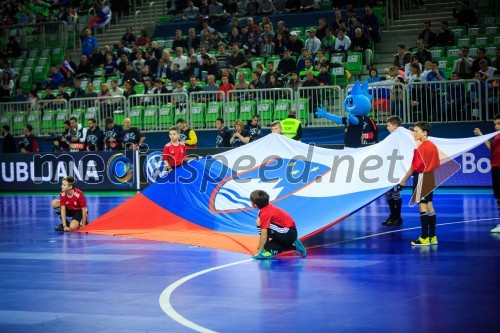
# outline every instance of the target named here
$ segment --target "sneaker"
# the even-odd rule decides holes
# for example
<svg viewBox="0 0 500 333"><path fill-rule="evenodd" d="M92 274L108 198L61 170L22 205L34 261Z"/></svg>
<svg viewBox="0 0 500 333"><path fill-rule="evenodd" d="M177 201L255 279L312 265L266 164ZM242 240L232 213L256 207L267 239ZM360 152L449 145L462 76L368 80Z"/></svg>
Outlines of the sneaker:
<svg viewBox="0 0 500 333"><path fill-rule="evenodd" d="M306 249L299 239L297 238L293 245L295 246L296 250L296 252L298 252L303 256L301 257L306 257L307 251Z"/></svg>
<svg viewBox="0 0 500 333"><path fill-rule="evenodd" d="M495 228L490 231L492 233L500 233L500 224L498 224Z"/></svg>
<svg viewBox="0 0 500 333"><path fill-rule="evenodd" d="M390 216L383 222L382 221L382 225L385 226L386 226L392 222L393 218L394 217Z"/></svg>
<svg viewBox="0 0 500 333"><path fill-rule="evenodd" d="M430 245L429 237L425 238L419 237L418 239L411 242L411 245L416 246L426 246Z"/></svg>
<svg viewBox="0 0 500 333"><path fill-rule="evenodd" d="M434 245L438 244L438 240L436 236L432 236L434 237L430 237L429 243L431 244L429 245Z"/></svg>
<svg viewBox="0 0 500 333"><path fill-rule="evenodd" d="M253 259L270 259L274 258L274 255L270 252L264 249L259 253L256 255L252 256Z"/></svg>
<svg viewBox="0 0 500 333"><path fill-rule="evenodd" d="M394 218L385 225L387 226L401 226L403 221L402 218Z"/></svg>
<svg viewBox="0 0 500 333"><path fill-rule="evenodd" d="M53 230L57 231L63 231L64 229L63 224L61 224Z"/></svg>

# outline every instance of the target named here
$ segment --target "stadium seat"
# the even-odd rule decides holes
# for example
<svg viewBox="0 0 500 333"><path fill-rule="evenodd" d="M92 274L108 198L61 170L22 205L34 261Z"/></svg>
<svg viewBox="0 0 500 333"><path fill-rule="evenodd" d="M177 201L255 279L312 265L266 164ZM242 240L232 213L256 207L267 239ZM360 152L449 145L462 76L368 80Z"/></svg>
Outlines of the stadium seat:
<svg viewBox="0 0 500 333"><path fill-rule="evenodd" d="M434 46L429 49L430 53L431 52L433 60L435 58L444 57L445 55L445 48L443 47L438 46Z"/></svg>
<svg viewBox="0 0 500 333"><path fill-rule="evenodd" d="M294 27L290 29L291 33L293 31L297 33L297 37L301 37L304 36L304 31L303 27Z"/></svg>
<svg viewBox="0 0 500 333"><path fill-rule="evenodd" d="M86 112L86 110L85 109L81 109L77 108L78 109L73 109L71 112L70 117L74 117L77 118L78 123L82 124L84 120L84 116Z"/></svg>
<svg viewBox="0 0 500 333"><path fill-rule="evenodd" d="M236 73L236 78L240 72L244 72L245 73L245 77L246 81L250 82L251 81L252 71L251 69L245 68L239 68Z"/></svg>
<svg viewBox="0 0 500 333"><path fill-rule="evenodd" d="M145 85L141 83L134 85L134 89L137 95L138 93L139 95L144 94L145 89Z"/></svg>
<svg viewBox="0 0 500 333"><path fill-rule="evenodd" d="M158 112L158 107L155 105L150 105L145 108L144 113L144 129L147 130L153 130L157 128L158 120L157 116Z"/></svg>
<svg viewBox="0 0 500 333"><path fill-rule="evenodd" d="M486 51L486 55L491 58L495 58L496 54L496 49L497 47L493 45L489 45L485 47Z"/></svg>
<svg viewBox="0 0 500 333"><path fill-rule="evenodd" d="M461 51L461 47L457 46L451 46L447 48L447 52L446 57L450 57L457 58L459 54Z"/></svg>
<svg viewBox="0 0 500 333"><path fill-rule="evenodd" d="M224 120L229 123L227 124L229 127L229 124L233 124L236 119L238 119L239 115L239 103L235 101L231 101L226 103L226 106L224 114Z"/></svg>
<svg viewBox="0 0 500 333"><path fill-rule="evenodd" d="M96 68L95 70L94 68L93 74L94 78L95 78L99 77L104 76L104 69L102 68Z"/></svg>
<svg viewBox="0 0 500 333"><path fill-rule="evenodd" d="M32 88L32 76L31 74L27 75L22 73L19 79L19 86L23 91L24 92L29 92Z"/></svg>
<svg viewBox="0 0 500 333"><path fill-rule="evenodd" d="M58 110L55 115L55 128L61 131L64 126L64 123L67 119L68 121L68 114L67 110Z"/></svg>
<svg viewBox="0 0 500 333"><path fill-rule="evenodd" d="M266 59L266 66L267 64L267 63L272 62L274 63L274 68L276 69L278 66L281 60L282 59L278 56L271 56Z"/></svg>
<svg viewBox="0 0 500 333"><path fill-rule="evenodd" d="M469 27L467 30L467 35L472 36L476 36L480 34L481 29L478 27Z"/></svg>
<svg viewBox="0 0 500 333"><path fill-rule="evenodd" d="M274 100L269 99L267 100L262 100L258 101L257 106L257 113L258 113L260 117L262 122L269 122L273 121L274 104Z"/></svg>
<svg viewBox="0 0 500 333"><path fill-rule="evenodd" d="M242 118L247 119L251 119L252 117L256 112L256 105L255 101L242 101L240 105L240 113L239 117Z"/></svg>
<svg viewBox="0 0 500 333"><path fill-rule="evenodd" d="M45 57L47 58L51 56L51 52L52 52L50 48L46 48L42 49L40 53L40 57Z"/></svg>
<svg viewBox="0 0 500 333"><path fill-rule="evenodd" d="M35 132L36 133L38 134L40 131L40 124L41 112L39 111L30 111L27 116L27 123L32 125Z"/></svg>
<svg viewBox="0 0 500 333"><path fill-rule="evenodd" d="M345 55L341 53L335 53L330 56L330 63L333 64L341 64L343 63L345 59Z"/></svg>
<svg viewBox="0 0 500 333"><path fill-rule="evenodd" d="M28 59L33 58L37 58L40 54L40 50L35 48L33 49L31 49L28 54Z"/></svg>
<svg viewBox="0 0 500 333"><path fill-rule="evenodd" d="M479 36L475 36L474 40L474 44L478 46L484 46L488 44L488 36L482 35L477 35Z"/></svg>
<svg viewBox="0 0 500 333"><path fill-rule="evenodd" d="M0 116L0 125L7 125L12 128L12 113L10 112L3 112Z"/></svg>
<svg viewBox="0 0 500 333"><path fill-rule="evenodd" d="M93 118L97 120L99 119L99 108L97 107L88 107L85 112L84 117L85 122L84 126L88 120L89 119Z"/></svg>
<svg viewBox="0 0 500 333"><path fill-rule="evenodd" d="M262 57L253 57L255 58L251 58L250 62L252 70L253 69L255 69L257 64L259 64L259 63L263 65L265 64L265 59Z"/></svg>
<svg viewBox="0 0 500 333"><path fill-rule="evenodd" d="M25 58L16 58L13 63L10 64L14 67L20 68L24 66Z"/></svg>
<svg viewBox="0 0 500 333"><path fill-rule="evenodd" d="M114 123L121 126L123 124L123 120L127 117L127 115L124 110L117 110L113 111L113 117Z"/></svg>
<svg viewBox="0 0 500 333"><path fill-rule="evenodd" d="M131 121L132 125L139 128L143 128L143 121L144 107L142 106L134 106L130 109L128 117Z"/></svg>
<svg viewBox="0 0 500 333"><path fill-rule="evenodd" d="M214 101L209 103L207 112L206 113L206 117L205 121L206 125L206 128L213 128L215 124L216 119L220 117L223 109L223 103Z"/></svg>
<svg viewBox="0 0 500 333"><path fill-rule="evenodd" d="M345 75L345 69L342 65L338 67L334 67L330 69L331 77L332 84L335 85L339 86L344 87L348 84L348 80Z"/></svg>
<svg viewBox="0 0 500 333"><path fill-rule="evenodd" d="M478 46L474 45L473 45L469 47L469 57L476 58L478 53L478 48L479 50Z"/></svg>
<svg viewBox="0 0 500 333"><path fill-rule="evenodd" d="M159 112L159 124L161 128L167 128L173 124L174 107L173 104L165 104L160 107Z"/></svg>
<svg viewBox="0 0 500 333"><path fill-rule="evenodd" d="M26 58L25 66L28 67L32 67L36 65L38 60L38 58L28 58L27 60Z"/></svg>
<svg viewBox="0 0 500 333"><path fill-rule="evenodd" d="M105 84L105 78L101 77L96 77L92 82L93 87L96 92L98 92L101 90L101 86L104 82Z"/></svg>
<svg viewBox="0 0 500 333"><path fill-rule="evenodd" d="M304 124L307 124L308 120L309 112L309 99L305 98L301 98L298 102L298 112L300 121Z"/></svg>
<svg viewBox="0 0 500 333"><path fill-rule="evenodd" d="M454 26L450 27L451 32L452 31L455 38L458 37L464 36L466 31L466 27L464 26Z"/></svg>
<svg viewBox="0 0 500 333"><path fill-rule="evenodd" d="M45 135L53 133L56 131L55 124L55 116L58 112L54 110L45 110L45 111L42 118L41 129L41 134L45 134Z"/></svg>
<svg viewBox="0 0 500 333"><path fill-rule="evenodd" d="M54 47L52 50L51 60L51 64L56 65L56 64L60 64L64 62L65 55L65 51L64 48L60 47Z"/></svg>
<svg viewBox="0 0 500 333"><path fill-rule="evenodd" d="M276 101L274 111L274 119L272 120L281 120L287 118L288 115L288 111L290 110L292 104L290 100L286 99L280 99Z"/></svg>
<svg viewBox="0 0 500 333"><path fill-rule="evenodd" d="M191 106L191 125L194 127L203 127L205 124L205 113L206 105L203 103L193 103Z"/></svg>
<svg viewBox="0 0 500 333"><path fill-rule="evenodd" d="M33 81L36 83L41 83L41 82L45 81L48 76L49 72L48 67L47 67L43 65L39 65L41 66L36 66L34 70Z"/></svg>
<svg viewBox="0 0 500 333"><path fill-rule="evenodd" d="M468 46L472 44L471 41L471 37L467 36L457 36L459 37L455 37L455 45L462 47L463 46Z"/></svg>
<svg viewBox="0 0 500 333"><path fill-rule="evenodd" d="M363 65L362 58L363 56L361 52L349 52L347 56L347 60L346 65L347 63L347 70L353 75L358 75L362 74Z"/></svg>
<svg viewBox="0 0 500 333"><path fill-rule="evenodd" d="M489 35L493 35L497 33L498 31L498 27L496 26L486 26L485 29L485 34Z"/></svg>

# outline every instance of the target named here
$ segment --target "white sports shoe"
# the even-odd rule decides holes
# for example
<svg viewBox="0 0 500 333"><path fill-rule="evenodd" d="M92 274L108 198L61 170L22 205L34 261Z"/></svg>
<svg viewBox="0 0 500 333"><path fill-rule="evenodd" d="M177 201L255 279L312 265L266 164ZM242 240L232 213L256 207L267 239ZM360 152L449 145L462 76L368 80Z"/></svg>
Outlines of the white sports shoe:
<svg viewBox="0 0 500 333"><path fill-rule="evenodd" d="M495 228L491 230L491 233L500 233L500 224L498 224Z"/></svg>

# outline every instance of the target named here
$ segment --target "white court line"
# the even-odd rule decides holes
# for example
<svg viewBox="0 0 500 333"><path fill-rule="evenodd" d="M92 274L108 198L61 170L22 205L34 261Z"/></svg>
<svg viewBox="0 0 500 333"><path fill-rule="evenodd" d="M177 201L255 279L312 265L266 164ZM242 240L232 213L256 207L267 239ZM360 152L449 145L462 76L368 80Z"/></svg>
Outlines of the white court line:
<svg viewBox="0 0 500 333"><path fill-rule="evenodd" d="M217 333L217 332L204 327L190 321L178 313L173 307L170 301L172 293L179 287L186 282L197 277L210 272L228 267L253 261L253 258L239 261L214 267L197 272L182 278L169 285L161 294L159 298L160 306L164 313L180 324L195 331L205 333ZM421 227L413 227L411 228L401 229L384 232L337 242L323 245L317 247L325 247L374 237L388 234L410 230L418 229ZM439 224L436 226L442 226L475 222L497 220L500 218L488 218L486 219L482 219L466 220Z"/></svg>

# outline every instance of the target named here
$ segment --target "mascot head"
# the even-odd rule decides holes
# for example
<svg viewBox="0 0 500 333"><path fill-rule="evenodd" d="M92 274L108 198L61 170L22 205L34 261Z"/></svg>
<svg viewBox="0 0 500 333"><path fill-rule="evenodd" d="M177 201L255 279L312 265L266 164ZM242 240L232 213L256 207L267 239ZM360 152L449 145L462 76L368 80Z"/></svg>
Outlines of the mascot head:
<svg viewBox="0 0 500 333"><path fill-rule="evenodd" d="M347 112L352 114L356 116L365 116L370 112L371 108L371 101L373 97L368 92L368 83L366 80L361 86L359 82L360 81L356 81L353 88L350 93L345 99L344 103L344 107Z"/></svg>

